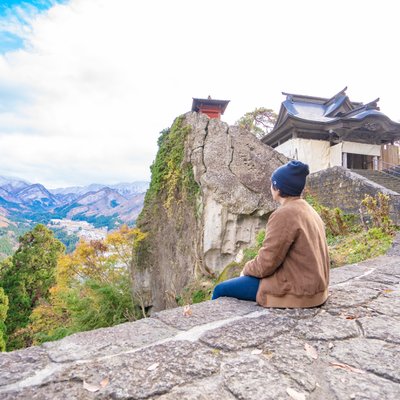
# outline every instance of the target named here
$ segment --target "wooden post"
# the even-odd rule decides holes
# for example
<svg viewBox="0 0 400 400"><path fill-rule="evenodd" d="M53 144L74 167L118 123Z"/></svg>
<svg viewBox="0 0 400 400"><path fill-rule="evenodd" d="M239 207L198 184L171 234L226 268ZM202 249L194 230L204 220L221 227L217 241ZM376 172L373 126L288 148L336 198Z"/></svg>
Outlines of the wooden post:
<svg viewBox="0 0 400 400"><path fill-rule="evenodd" d="M345 168L347 168L347 154L348 153L344 152L342 154L342 166Z"/></svg>
<svg viewBox="0 0 400 400"><path fill-rule="evenodd" d="M378 156L373 156L373 170L378 170Z"/></svg>

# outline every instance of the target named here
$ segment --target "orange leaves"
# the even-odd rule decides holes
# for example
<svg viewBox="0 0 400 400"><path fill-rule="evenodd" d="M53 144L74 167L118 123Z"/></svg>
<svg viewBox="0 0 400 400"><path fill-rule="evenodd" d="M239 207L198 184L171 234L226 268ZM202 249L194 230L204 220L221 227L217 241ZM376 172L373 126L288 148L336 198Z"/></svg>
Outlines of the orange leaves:
<svg viewBox="0 0 400 400"><path fill-rule="evenodd" d="M183 316L188 317L192 316L193 312L193 311L190 306L191 305L185 305L183 309Z"/></svg>
<svg viewBox="0 0 400 400"><path fill-rule="evenodd" d="M350 365L336 362L331 362L329 363L332 367L337 368L343 369L345 370L356 373L363 374L365 373L365 371L351 366Z"/></svg>
<svg viewBox="0 0 400 400"><path fill-rule="evenodd" d="M83 381L83 388L92 393L96 392L102 389L108 385L109 383L109 378L105 378L98 384L92 384L85 381Z"/></svg>

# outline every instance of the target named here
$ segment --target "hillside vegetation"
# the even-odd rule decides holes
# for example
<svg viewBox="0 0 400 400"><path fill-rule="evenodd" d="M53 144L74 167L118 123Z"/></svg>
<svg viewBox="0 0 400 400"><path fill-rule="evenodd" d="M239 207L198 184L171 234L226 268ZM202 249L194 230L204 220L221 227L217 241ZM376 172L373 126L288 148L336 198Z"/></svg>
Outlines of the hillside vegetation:
<svg viewBox="0 0 400 400"><path fill-rule="evenodd" d="M132 296L129 266L135 253L134 250L145 237L138 229L122 226L119 230L108 235L105 240L96 240L88 242L81 241L73 253L65 255L65 246L55 238L52 232L43 225L39 224L32 230L20 237L18 250L9 258L0 262L0 349L13 350L61 338L72 333L103 327L110 326L142 317L142 309L139 301Z"/></svg>

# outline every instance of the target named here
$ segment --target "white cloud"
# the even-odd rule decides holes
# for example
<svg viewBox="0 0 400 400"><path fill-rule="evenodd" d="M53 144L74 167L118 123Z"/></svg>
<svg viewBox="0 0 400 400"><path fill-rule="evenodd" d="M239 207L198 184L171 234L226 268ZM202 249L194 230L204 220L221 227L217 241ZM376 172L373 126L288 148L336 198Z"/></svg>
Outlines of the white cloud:
<svg viewBox="0 0 400 400"><path fill-rule="evenodd" d="M190 109L192 97L210 96L231 100L224 119L231 124L247 111L262 106L279 109L283 91L329 97L347 85L351 100L367 102L381 96L381 110L396 120L400 119L396 96L400 89L395 42L399 36L395 5L370 1L337 1L331 10L321 1L252 1L244 2L204 0L200 3L181 0L139 2L130 0L72 0L64 5L56 5L46 13L33 15L30 28L25 28L26 49L6 54L0 58L0 87L13 88L15 97L10 96L0 108L0 174L17 174L22 178L53 186L149 179L149 167L155 156L158 133L171 124L176 116Z"/></svg>

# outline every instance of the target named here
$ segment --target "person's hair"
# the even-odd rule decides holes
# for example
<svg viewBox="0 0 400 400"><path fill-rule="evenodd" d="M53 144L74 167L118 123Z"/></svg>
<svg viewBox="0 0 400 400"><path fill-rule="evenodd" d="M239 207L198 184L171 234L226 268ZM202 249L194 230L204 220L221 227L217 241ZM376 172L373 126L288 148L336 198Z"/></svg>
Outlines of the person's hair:
<svg viewBox="0 0 400 400"><path fill-rule="evenodd" d="M294 197L296 196L292 196L286 193L280 189L278 188L272 183L272 186L275 191L279 191L279 193L280 197L284 198L289 197Z"/></svg>

